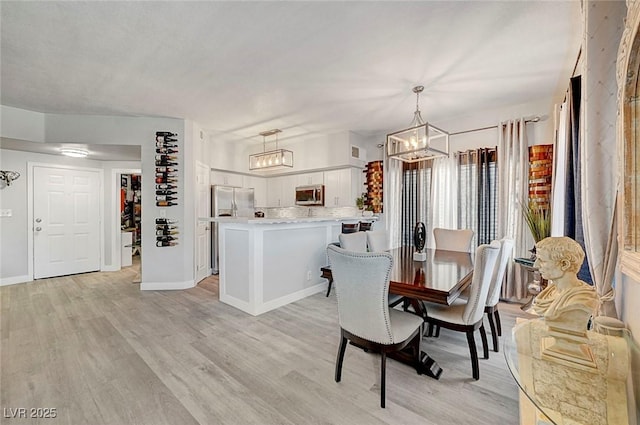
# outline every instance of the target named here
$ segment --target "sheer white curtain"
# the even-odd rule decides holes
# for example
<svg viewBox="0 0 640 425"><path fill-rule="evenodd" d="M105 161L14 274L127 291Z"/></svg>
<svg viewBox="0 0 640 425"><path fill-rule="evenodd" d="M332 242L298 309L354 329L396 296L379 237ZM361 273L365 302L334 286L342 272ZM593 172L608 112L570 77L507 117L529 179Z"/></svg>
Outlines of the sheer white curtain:
<svg viewBox="0 0 640 425"><path fill-rule="evenodd" d="M565 212L565 204L566 200L565 196L566 174L567 148L567 103L560 104L559 121L557 131L557 138L555 144L553 158L554 165L553 174L553 186L551 210L551 236L564 236Z"/></svg>
<svg viewBox="0 0 640 425"><path fill-rule="evenodd" d="M395 248L401 246L401 215L402 183L403 177L402 162L394 159L390 159L385 156L383 167L384 171L383 176L383 204L386 227L390 240L390 248Z"/></svg>
<svg viewBox="0 0 640 425"><path fill-rule="evenodd" d="M525 128L525 118L517 120L504 122L499 127L498 160L498 201L499 209L497 238L509 237L515 240L514 257L530 257L528 250L533 247L533 240L524 222L521 206L526 203L528 196L528 147ZM501 298L514 300L523 299L529 295L526 288L528 280L526 271L509 260L506 281L502 288Z"/></svg>
<svg viewBox="0 0 640 425"><path fill-rule="evenodd" d="M431 214L431 229L428 229L428 248L435 248L435 242L432 236L432 229L437 227L451 229L458 229L457 216L458 207L457 202L458 197L457 195L458 187L455 158L453 157L443 157L434 159L432 165L431 202L430 201L431 208L427 210L427 214Z"/></svg>

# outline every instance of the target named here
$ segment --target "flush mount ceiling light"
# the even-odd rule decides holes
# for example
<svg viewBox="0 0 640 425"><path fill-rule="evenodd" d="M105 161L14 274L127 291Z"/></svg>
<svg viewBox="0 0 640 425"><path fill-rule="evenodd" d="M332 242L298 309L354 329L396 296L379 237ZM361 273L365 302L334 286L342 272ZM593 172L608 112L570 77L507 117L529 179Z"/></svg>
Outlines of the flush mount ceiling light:
<svg viewBox="0 0 640 425"><path fill-rule="evenodd" d="M449 155L449 133L436 127L424 122L419 109L419 95L424 90L424 86L417 86L412 89L416 96L416 109L413 120L410 127L387 135L387 153L388 157L393 158L410 163Z"/></svg>
<svg viewBox="0 0 640 425"><path fill-rule="evenodd" d="M66 156L77 158L83 158L88 156L88 151L80 149L72 148L60 148L60 153Z"/></svg>
<svg viewBox="0 0 640 425"><path fill-rule="evenodd" d="M259 133L263 138L263 152L261 153L253 154L249 156L249 170L273 170L291 168L293 167L293 152L285 149L278 149L278 133L282 132L279 128ZM276 136L274 150L266 151L266 138L273 135Z"/></svg>

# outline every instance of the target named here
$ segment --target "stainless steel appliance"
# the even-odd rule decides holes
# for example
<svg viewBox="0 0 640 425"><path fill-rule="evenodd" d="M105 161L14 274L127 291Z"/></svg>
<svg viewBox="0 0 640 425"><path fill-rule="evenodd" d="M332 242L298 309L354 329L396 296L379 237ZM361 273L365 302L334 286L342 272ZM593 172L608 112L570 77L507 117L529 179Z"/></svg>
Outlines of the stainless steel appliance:
<svg viewBox="0 0 640 425"><path fill-rule="evenodd" d="M226 186L215 185L211 187L211 217L254 217L254 188L237 188ZM219 274L219 257L218 234L218 223L213 223L211 258L212 274Z"/></svg>
<svg viewBox="0 0 640 425"><path fill-rule="evenodd" d="M302 186L296 187L295 200L295 204L298 205L311 206L309 205L324 206L324 185L312 185L310 186Z"/></svg>

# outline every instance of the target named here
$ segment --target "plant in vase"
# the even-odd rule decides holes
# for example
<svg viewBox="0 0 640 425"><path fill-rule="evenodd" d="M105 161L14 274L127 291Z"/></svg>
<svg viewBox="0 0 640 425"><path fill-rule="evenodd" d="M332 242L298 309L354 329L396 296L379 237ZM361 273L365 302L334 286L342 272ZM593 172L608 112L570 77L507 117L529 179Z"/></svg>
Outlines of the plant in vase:
<svg viewBox="0 0 640 425"><path fill-rule="evenodd" d="M542 206L534 202L530 202L526 205L522 205L522 210L525 221L527 224L536 244L540 241L550 236L551 230L551 220L549 206ZM535 251L535 244L531 251L532 253L532 259L535 259L536 252Z"/></svg>
<svg viewBox="0 0 640 425"><path fill-rule="evenodd" d="M356 205L363 215L365 208L366 197L366 193L363 192L357 199L356 197Z"/></svg>

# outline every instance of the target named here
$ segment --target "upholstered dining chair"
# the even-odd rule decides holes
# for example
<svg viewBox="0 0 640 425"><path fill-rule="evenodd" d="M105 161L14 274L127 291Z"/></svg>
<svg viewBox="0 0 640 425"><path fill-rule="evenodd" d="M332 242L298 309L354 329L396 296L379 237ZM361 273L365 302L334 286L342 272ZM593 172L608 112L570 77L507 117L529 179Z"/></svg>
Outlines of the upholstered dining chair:
<svg viewBox="0 0 640 425"><path fill-rule="evenodd" d="M479 329L482 341L484 359L488 358L488 350L486 332L483 325L484 309L488 293L491 286L494 269L500 252L500 244L496 240L490 245L482 245L476 248L473 276L468 299L466 303L455 303L449 306L429 302L425 303L426 311L426 322L430 325L435 325L438 333L440 327L461 332L465 332L469 348L472 366L472 375L475 380L479 380L479 369L477 349L474 337L475 331Z"/></svg>
<svg viewBox="0 0 640 425"><path fill-rule="evenodd" d="M359 231L368 231L372 230L373 224L373 222L369 221L360 221L359 224Z"/></svg>
<svg viewBox="0 0 640 425"><path fill-rule="evenodd" d="M380 401L381 408L385 407L386 357L387 353L400 351L410 346L414 355L416 371L420 373L419 361L423 319L419 316L390 308L387 303L393 257L388 252L357 252L347 251L334 245L329 245L327 249L330 264L336 285L339 323L341 330L341 337L335 366L335 381L340 383L344 357L348 340L356 345L374 352L381 352Z"/></svg>
<svg viewBox="0 0 640 425"><path fill-rule="evenodd" d="M500 246L500 253L493 274L484 310L487 315L492 335L493 351L498 352L499 350L498 338L502 333L500 317L498 309L498 305L502 286L508 264L511 259L514 246L514 239L504 238L499 240Z"/></svg>
<svg viewBox="0 0 640 425"><path fill-rule="evenodd" d="M464 252L472 252L471 244L474 234L473 230L467 229L454 229L434 228L433 231L436 249L441 250Z"/></svg>
<svg viewBox="0 0 640 425"><path fill-rule="evenodd" d="M352 233L342 233L338 235L340 246L342 248L349 251L363 252L367 252L367 237L366 232L356 232Z"/></svg>
<svg viewBox="0 0 640 425"><path fill-rule="evenodd" d="M384 230L377 230L375 231L366 231L368 251L373 252L382 252L390 250L389 237L388 232ZM394 307L404 301L405 297L395 294L389 294L388 300L390 307Z"/></svg>

